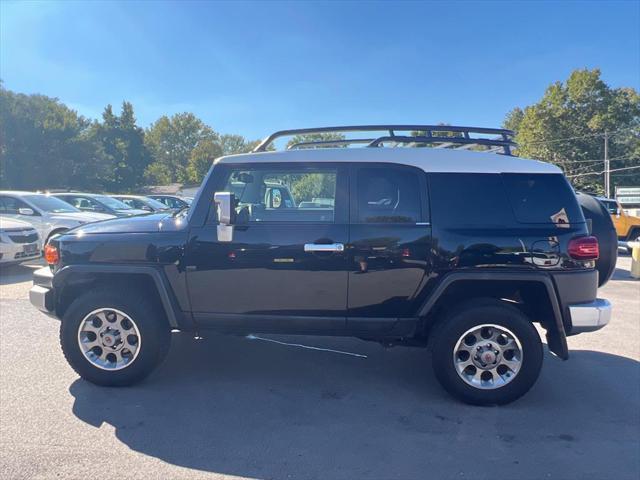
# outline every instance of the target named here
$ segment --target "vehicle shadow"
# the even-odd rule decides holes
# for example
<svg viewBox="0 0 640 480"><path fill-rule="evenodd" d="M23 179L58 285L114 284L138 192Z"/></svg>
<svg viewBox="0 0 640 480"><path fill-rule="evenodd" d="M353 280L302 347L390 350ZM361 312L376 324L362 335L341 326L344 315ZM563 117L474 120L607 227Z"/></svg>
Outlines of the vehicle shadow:
<svg viewBox="0 0 640 480"><path fill-rule="evenodd" d="M14 265L2 266L0 268L0 285L7 285L31 281L33 276L33 272L44 265L44 263L40 263L30 262L32 263Z"/></svg>
<svg viewBox="0 0 640 480"><path fill-rule="evenodd" d="M610 280L625 281L637 281L639 280L632 277L631 276L630 271L622 268L616 267L612 276Z"/></svg>
<svg viewBox="0 0 640 480"><path fill-rule="evenodd" d="M256 478L420 478L430 471L437 478L460 477L494 478L496 461L521 478L546 478L552 473L561 478L586 478L585 471L597 478L637 478L640 471L638 456L640 419L640 363L628 358L592 351L574 351L568 363L547 355L541 378L530 393L509 406L483 408L464 405L445 395L433 378L428 352L421 348L386 348L353 339L295 337L292 341L367 355L363 358L303 349L235 337L211 336L199 342L177 333L167 362L143 384L128 388L101 388L79 379L69 387L74 399L73 413L82 421L99 428L104 422L113 426L118 439L134 450L175 465L222 474Z"/></svg>

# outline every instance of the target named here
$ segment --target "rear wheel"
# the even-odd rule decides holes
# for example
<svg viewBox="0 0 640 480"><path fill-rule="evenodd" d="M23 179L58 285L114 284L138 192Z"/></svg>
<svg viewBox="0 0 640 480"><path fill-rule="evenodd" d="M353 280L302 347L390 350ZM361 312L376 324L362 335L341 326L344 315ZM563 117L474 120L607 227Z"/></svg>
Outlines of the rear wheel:
<svg viewBox="0 0 640 480"><path fill-rule="evenodd" d="M165 358L170 342L170 329L162 313L152 301L134 292L115 290L93 290L76 299L67 310L63 317L60 332L60 341L64 355L71 366L81 377L95 384L112 386L129 385L138 382L148 375Z"/></svg>
<svg viewBox="0 0 640 480"><path fill-rule="evenodd" d="M503 404L510 403L525 394L537 380L542 366L543 352L539 335L530 321L519 309L500 301L492 299L478 299L466 303L453 311L443 319L434 332L432 355L435 376L449 393L466 403L478 405Z"/></svg>

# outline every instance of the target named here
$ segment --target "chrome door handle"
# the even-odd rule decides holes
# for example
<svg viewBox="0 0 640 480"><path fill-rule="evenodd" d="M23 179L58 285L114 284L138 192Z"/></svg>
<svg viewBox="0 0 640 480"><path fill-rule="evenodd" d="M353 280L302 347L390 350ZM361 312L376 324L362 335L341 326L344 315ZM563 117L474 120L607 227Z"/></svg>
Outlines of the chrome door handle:
<svg viewBox="0 0 640 480"><path fill-rule="evenodd" d="M344 252L344 244L340 243L324 244L315 244L309 243L304 245L304 252Z"/></svg>

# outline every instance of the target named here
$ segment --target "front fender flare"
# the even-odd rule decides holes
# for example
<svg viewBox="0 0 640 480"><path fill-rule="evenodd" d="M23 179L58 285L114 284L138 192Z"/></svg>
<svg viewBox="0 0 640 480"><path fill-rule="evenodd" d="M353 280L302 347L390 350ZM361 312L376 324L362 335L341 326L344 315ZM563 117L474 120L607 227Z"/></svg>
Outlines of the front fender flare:
<svg viewBox="0 0 640 480"><path fill-rule="evenodd" d="M68 281L70 276L98 274L137 274L145 275L151 278L155 286L169 323L172 328L183 329L188 328L193 325L190 316L181 311L167 279L163 272L151 266L113 265L68 265L56 272L52 280L52 285L54 289L60 291Z"/></svg>

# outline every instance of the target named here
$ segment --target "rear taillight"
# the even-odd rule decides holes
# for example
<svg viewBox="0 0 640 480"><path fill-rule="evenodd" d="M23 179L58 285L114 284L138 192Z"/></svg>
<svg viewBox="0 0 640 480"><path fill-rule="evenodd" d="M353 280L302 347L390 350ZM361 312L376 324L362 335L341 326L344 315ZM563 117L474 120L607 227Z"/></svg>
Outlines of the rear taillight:
<svg viewBox="0 0 640 480"><path fill-rule="evenodd" d="M44 251L44 257L47 264L52 265L56 265L60 259L58 249L54 246L50 244L46 244Z"/></svg>
<svg viewBox="0 0 640 480"><path fill-rule="evenodd" d="M583 237L579 237L571 239L568 244L568 252L571 258L578 260L595 260L599 258L599 246L597 238L593 236L587 236Z"/></svg>

